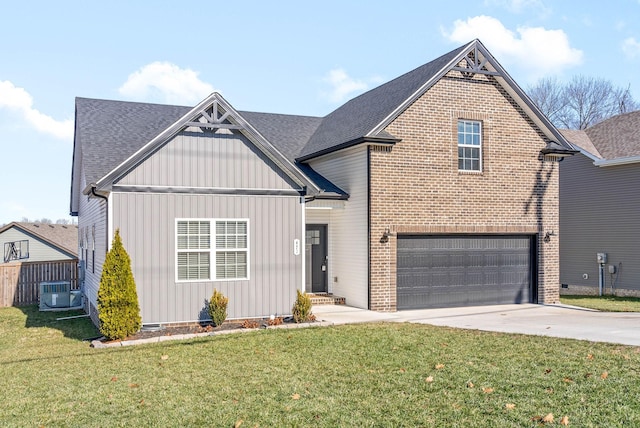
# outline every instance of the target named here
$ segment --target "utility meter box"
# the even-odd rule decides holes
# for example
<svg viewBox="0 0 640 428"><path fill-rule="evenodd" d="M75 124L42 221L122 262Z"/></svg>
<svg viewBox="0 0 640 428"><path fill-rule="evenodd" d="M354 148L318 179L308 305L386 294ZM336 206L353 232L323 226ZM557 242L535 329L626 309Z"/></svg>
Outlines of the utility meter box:
<svg viewBox="0 0 640 428"><path fill-rule="evenodd" d="M597 262L600 264L606 264L607 262L607 253L597 253Z"/></svg>

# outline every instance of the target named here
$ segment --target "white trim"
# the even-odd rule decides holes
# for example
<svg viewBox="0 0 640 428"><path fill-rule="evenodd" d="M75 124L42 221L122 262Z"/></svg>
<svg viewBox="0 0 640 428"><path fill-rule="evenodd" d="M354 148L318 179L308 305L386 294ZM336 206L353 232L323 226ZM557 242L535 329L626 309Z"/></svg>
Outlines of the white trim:
<svg viewBox="0 0 640 428"><path fill-rule="evenodd" d="M112 242L114 234L113 227L113 194L109 192L107 203L108 207L107 208L108 213L107 214L107 223L105 226L107 229L108 233L106 246L109 252L112 247ZM105 256L106 258L106 253Z"/></svg>
<svg viewBox="0 0 640 428"><path fill-rule="evenodd" d="M457 148L475 148L479 149L479 156L478 160L479 164L479 169L460 169L459 164L460 158L459 153L457 153L458 167L458 172L467 173L482 173L483 171L483 124L481 120L474 120L470 119L458 118L456 124L456 132ZM479 126L479 145L469 144L460 144L459 140L460 136L460 132L459 127L460 122L465 122L464 128L467 122L472 123L477 123ZM466 136L466 131L464 133ZM471 135L476 135L472 133ZM474 161L472 158L470 160Z"/></svg>
<svg viewBox="0 0 640 428"><path fill-rule="evenodd" d="M302 270L301 279L301 290L304 294L306 291L306 210L306 205L304 197L300 197L301 211L301 218L302 222L301 229L301 244L300 253Z"/></svg>
<svg viewBox="0 0 640 428"><path fill-rule="evenodd" d="M607 160L608 159L602 159L594 161L594 165L600 167L604 167L640 163L640 156L631 156L629 157L625 157Z"/></svg>
<svg viewBox="0 0 640 428"><path fill-rule="evenodd" d="M174 236L175 240L174 255L174 268L175 272L174 277L176 284L201 283L246 281L250 280L250 236L251 234L249 218L174 218ZM187 221L209 222L210 228L210 236L211 240L209 249L199 251L209 253L209 279L182 280L178 278L178 252L190 252L185 250L178 250L178 222ZM216 256L218 251L215 246L216 230L216 222L227 221L246 222L247 228L247 245L246 249L235 249L235 251L246 251L247 276L243 278L232 278L216 279Z"/></svg>

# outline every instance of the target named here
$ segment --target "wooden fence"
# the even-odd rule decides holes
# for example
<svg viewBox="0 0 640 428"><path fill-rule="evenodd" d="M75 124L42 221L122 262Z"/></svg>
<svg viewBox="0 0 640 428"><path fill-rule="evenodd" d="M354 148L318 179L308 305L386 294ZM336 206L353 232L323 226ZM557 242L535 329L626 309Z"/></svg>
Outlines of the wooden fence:
<svg viewBox="0 0 640 428"><path fill-rule="evenodd" d="M0 264L0 307L19 306L34 304L39 302L39 284L42 282L55 281L70 281L72 291L79 288L77 274L78 276L77 260L65 260L63 261L37 262L29 262L5 264Z"/></svg>

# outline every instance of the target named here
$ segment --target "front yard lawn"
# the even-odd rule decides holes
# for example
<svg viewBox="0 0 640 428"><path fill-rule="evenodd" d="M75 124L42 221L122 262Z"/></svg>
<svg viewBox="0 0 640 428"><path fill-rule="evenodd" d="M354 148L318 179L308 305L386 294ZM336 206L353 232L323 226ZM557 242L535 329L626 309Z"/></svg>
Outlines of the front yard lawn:
<svg viewBox="0 0 640 428"><path fill-rule="evenodd" d="M224 427L317 426L370 426L517 427L562 426L563 416L570 426L592 427L640 426L640 348L561 339L460 330L407 323L365 324L315 328L270 330L140 346L93 350L82 339L97 335L86 319L54 321L61 313L38 313L36 307L0 309L0 377L2 381L1 426L220 426Z"/></svg>
<svg viewBox="0 0 640 428"><path fill-rule="evenodd" d="M630 297L602 296L584 296L562 295L560 299L563 304L576 306L608 312L640 312L640 298Z"/></svg>

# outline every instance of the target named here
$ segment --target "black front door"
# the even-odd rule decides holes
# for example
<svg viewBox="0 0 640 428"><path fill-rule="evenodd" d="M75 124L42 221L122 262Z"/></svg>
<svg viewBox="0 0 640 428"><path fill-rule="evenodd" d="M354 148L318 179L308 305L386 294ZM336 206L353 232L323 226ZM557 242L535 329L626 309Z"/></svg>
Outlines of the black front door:
<svg viewBox="0 0 640 428"><path fill-rule="evenodd" d="M328 260L327 243L327 225L310 224L306 226L306 257L307 263L306 290L315 293L326 293L328 290L327 286L328 280L328 268L327 264Z"/></svg>

